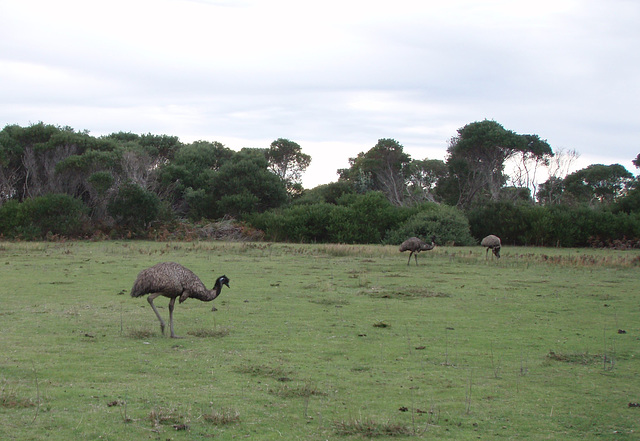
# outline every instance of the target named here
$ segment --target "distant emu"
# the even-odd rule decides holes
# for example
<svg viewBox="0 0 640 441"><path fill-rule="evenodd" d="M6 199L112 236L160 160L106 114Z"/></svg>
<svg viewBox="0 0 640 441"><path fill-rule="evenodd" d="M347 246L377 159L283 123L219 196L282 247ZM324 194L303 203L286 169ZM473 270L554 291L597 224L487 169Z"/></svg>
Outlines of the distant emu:
<svg viewBox="0 0 640 441"><path fill-rule="evenodd" d="M211 301L218 297L224 284L229 287L229 278L223 275L217 279L212 290L208 290L202 282L192 271L177 263L171 262L164 262L143 270L139 273L131 291L131 297L139 297L149 294L147 299L160 322L161 330L164 335L165 324L153 302L155 298L162 296L170 298L169 305L169 314L171 338L180 338L174 333L173 318L173 313L175 301L178 296L180 304L188 298L195 298L202 301ZM218 310L214 306L212 311Z"/></svg>
<svg viewBox="0 0 640 441"><path fill-rule="evenodd" d="M488 258L488 252L490 248L494 254L499 260L500 256L501 242L500 238L494 235L489 235L482 239L481 246L486 247L486 258Z"/></svg>
<svg viewBox="0 0 640 441"><path fill-rule="evenodd" d="M436 237L435 235L431 237L431 243L429 244L416 237L412 237L406 240L400 245L399 252L410 251L408 262L407 264L410 265L410 261L412 254L415 260L416 266L418 265L417 260L417 255L420 251L424 251L431 250L435 247L435 241Z"/></svg>

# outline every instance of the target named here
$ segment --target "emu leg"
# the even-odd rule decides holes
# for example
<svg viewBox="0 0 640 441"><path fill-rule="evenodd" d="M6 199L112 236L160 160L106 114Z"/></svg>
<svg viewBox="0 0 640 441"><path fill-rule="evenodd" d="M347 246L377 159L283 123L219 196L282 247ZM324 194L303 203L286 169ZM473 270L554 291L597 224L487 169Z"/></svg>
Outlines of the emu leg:
<svg viewBox="0 0 640 441"><path fill-rule="evenodd" d="M175 297L170 299L169 305L169 309L170 327L171 338L182 338L177 336L174 332L173 319L173 312L176 298Z"/></svg>
<svg viewBox="0 0 640 441"><path fill-rule="evenodd" d="M153 300L159 296L160 296L160 293L153 293L148 296L147 299L148 302L151 306L159 321L160 321L161 331L164 336L165 327L165 323L162 318L153 302Z"/></svg>
<svg viewBox="0 0 640 441"><path fill-rule="evenodd" d="M416 265L417 266L418 266L417 257L418 253L416 253L418 252L414 253L414 257Z"/></svg>
<svg viewBox="0 0 640 441"><path fill-rule="evenodd" d="M410 265L410 260L413 254L413 251L411 251L409 255L409 257L407 265Z"/></svg>

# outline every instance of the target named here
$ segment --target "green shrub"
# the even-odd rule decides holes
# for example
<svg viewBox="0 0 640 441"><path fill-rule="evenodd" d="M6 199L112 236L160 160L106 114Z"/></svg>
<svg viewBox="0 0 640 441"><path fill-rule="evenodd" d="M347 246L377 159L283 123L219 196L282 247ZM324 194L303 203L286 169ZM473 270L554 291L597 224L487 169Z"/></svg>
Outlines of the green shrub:
<svg viewBox="0 0 640 441"><path fill-rule="evenodd" d="M388 231L385 239L385 243L392 244L398 244L410 237L414 236L428 240L432 235L436 235L436 243L441 244L466 245L472 245L476 243L470 233L469 223L464 215L461 211L454 207L432 203L421 205L420 211L410 217L396 228Z"/></svg>
<svg viewBox="0 0 640 441"><path fill-rule="evenodd" d="M352 186L348 183L343 181L335 182L318 186L312 189L306 190L303 193L299 198L295 199L294 203L299 204L309 204L322 203L324 202L332 204L337 204L339 199L346 194L354 193Z"/></svg>
<svg viewBox="0 0 640 441"><path fill-rule="evenodd" d="M277 241L304 242L323 242L327 240L327 218L333 206L326 204L315 204L311 205L301 205L293 206L283 209L270 210L263 213L255 213L251 216L249 221L252 226L265 232L265 236L270 240Z"/></svg>
<svg viewBox="0 0 640 441"><path fill-rule="evenodd" d="M614 212L600 208L595 208L584 205L572 206L565 205L537 206L526 204L514 204L506 202L497 202L474 208L468 214L472 235L478 240L489 234L494 234L502 238L502 244L571 247L581 247L588 246L595 240L605 243L619 240L640 238L640 215L632 213Z"/></svg>
<svg viewBox="0 0 640 441"><path fill-rule="evenodd" d="M363 195L346 194L338 199L338 205L323 202L310 204L296 204L283 209L273 210L251 216L250 222L253 227L264 231L267 238L276 241L283 241L317 243L381 243L385 233L389 229L397 225L399 219L404 219L402 210L390 204L382 194L375 192L371 192Z"/></svg>
<svg viewBox="0 0 640 441"><path fill-rule="evenodd" d="M95 190L101 195L105 194L108 189L112 186L115 181L115 179L110 172L102 171L97 172L89 176L88 181Z"/></svg>
<svg viewBox="0 0 640 441"><path fill-rule="evenodd" d="M24 220L22 214L21 203L16 200L7 200L0 208L0 234L6 237L12 238L16 236L16 233Z"/></svg>
<svg viewBox="0 0 640 441"><path fill-rule="evenodd" d="M118 227L130 229L134 231L138 231L147 227L150 223L158 218L161 206L161 202L159 198L155 193L151 192L132 182L128 182L121 186L116 194L107 206L108 213L112 216L118 225Z"/></svg>
<svg viewBox="0 0 640 441"><path fill-rule="evenodd" d="M401 208L392 205L382 192L369 192L363 195L355 194L346 194L338 199L339 206L343 206L349 209L342 214L342 219L334 215L334 221L331 225L332 229L338 231L342 230L340 240L332 240L332 242L345 243L382 243L387 230L396 227L402 218Z"/></svg>
<svg viewBox="0 0 640 441"><path fill-rule="evenodd" d="M502 201L498 202L489 202L472 208L467 214L470 226L472 236L479 241L484 237L491 234L498 235L501 239L503 244L513 244L522 242L528 228L527 221L524 215L525 210L531 206L524 204L519 204L507 201Z"/></svg>
<svg viewBox="0 0 640 441"><path fill-rule="evenodd" d="M235 217L241 218L252 212L260 202L259 197L245 189L235 194L229 194L221 196L217 204L219 212L218 214L223 214Z"/></svg>
<svg viewBox="0 0 640 441"><path fill-rule="evenodd" d="M19 238L27 240L34 240L43 239L50 235L56 235L70 237L81 235L83 231L84 222L87 213L87 209L80 200L64 194L51 194L27 199L21 203L16 201L8 201L0 207L0 234L9 238Z"/></svg>

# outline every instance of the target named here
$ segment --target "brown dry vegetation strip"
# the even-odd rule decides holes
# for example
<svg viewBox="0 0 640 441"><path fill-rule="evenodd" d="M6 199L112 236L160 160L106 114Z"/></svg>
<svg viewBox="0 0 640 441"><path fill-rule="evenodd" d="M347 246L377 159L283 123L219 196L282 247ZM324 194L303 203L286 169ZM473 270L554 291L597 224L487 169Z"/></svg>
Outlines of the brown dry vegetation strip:
<svg viewBox="0 0 640 441"><path fill-rule="evenodd" d="M412 430L406 426L401 424L389 422L377 422L371 419L356 419L348 421L341 421L334 423L334 429L337 434L343 436L352 436L356 435L364 438L398 436L408 436L413 434Z"/></svg>
<svg viewBox="0 0 640 441"><path fill-rule="evenodd" d="M578 353L558 353L551 350L547 356L548 360L556 361L575 364L587 365L599 363L603 362L603 356L598 354Z"/></svg>
<svg viewBox="0 0 640 441"><path fill-rule="evenodd" d="M269 388L268 392L282 398L304 398L312 396L326 396L329 394L308 383L298 384L293 385L283 384L273 388Z"/></svg>
<svg viewBox="0 0 640 441"><path fill-rule="evenodd" d="M238 411L234 409L223 409L219 411L211 409L211 411L202 415L202 418L209 423L219 426L238 423L240 422L240 415Z"/></svg>
<svg viewBox="0 0 640 441"><path fill-rule="evenodd" d="M208 329L204 328L191 331L188 331L187 334L197 337L204 338L218 338L228 336L231 330L227 327L217 327L212 329Z"/></svg>
<svg viewBox="0 0 640 441"><path fill-rule="evenodd" d="M398 299L408 299L431 298L446 298L451 297L451 294L433 290L429 288L417 287L388 289L380 287L372 287L361 291L360 292L361 295L367 295L373 298Z"/></svg>
<svg viewBox="0 0 640 441"><path fill-rule="evenodd" d="M279 381L290 381L289 377L293 372L284 368L280 367L273 367L266 365L254 365L247 364L239 366L235 368L236 372L245 374L249 374L255 376L261 376L273 378Z"/></svg>

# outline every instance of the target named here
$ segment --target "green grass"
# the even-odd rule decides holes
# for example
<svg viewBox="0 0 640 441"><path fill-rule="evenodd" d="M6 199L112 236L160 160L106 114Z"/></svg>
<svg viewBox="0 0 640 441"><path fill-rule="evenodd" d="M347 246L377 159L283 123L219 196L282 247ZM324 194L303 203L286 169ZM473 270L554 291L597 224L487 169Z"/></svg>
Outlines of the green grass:
<svg viewBox="0 0 640 441"><path fill-rule="evenodd" d="M500 261L485 260L484 248L441 248L420 254L418 268L394 247L205 242L181 243L121 242L0 243L0 440L166 439L355 440L390 437L397 439L497 439L636 440L640 409L628 405L640 401L640 251L539 249L504 247ZM175 329L184 339L162 337L157 319L145 299L132 299L128 293L138 272L160 261L178 261L193 270L210 287L218 275L227 274L231 284L214 303L218 311L192 298L175 308ZM168 319L167 298L155 301L162 315Z"/></svg>

